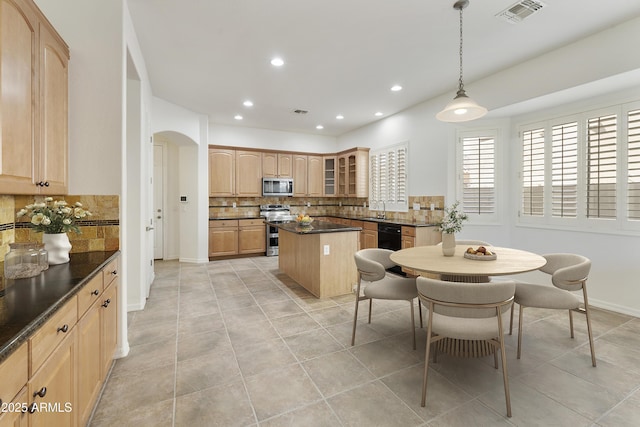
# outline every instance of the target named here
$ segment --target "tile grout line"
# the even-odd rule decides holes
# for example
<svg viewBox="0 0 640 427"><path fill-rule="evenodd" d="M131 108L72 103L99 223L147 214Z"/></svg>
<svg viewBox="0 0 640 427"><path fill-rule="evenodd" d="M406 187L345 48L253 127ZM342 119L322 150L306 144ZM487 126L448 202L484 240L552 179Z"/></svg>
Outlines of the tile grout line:
<svg viewBox="0 0 640 427"><path fill-rule="evenodd" d="M177 380L178 358L179 340L180 336L179 332L180 320L180 306L182 274L182 264L178 263L177 291L177 304L176 327L175 348L174 369L173 390L173 394L172 423L172 427L176 427L177 394Z"/></svg>

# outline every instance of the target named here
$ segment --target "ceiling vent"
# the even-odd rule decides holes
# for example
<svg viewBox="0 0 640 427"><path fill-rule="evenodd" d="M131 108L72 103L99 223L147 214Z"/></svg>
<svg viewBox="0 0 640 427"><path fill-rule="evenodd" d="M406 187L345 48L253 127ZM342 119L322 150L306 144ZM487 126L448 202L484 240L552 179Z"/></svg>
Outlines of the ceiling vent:
<svg viewBox="0 0 640 427"><path fill-rule="evenodd" d="M496 15L497 17L510 23L519 23L533 14L539 11L548 5L536 0L521 0Z"/></svg>
<svg viewBox="0 0 640 427"><path fill-rule="evenodd" d="M294 112L294 113L303 115L308 113L310 111L301 109L297 109L292 111Z"/></svg>

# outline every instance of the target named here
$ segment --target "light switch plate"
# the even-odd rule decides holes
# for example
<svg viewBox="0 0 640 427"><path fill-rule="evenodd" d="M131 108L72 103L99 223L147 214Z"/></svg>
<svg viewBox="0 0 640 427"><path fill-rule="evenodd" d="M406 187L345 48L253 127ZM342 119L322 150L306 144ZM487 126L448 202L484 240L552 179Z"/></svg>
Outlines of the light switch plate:
<svg viewBox="0 0 640 427"><path fill-rule="evenodd" d="M324 245L324 255L329 255L330 253L330 246L328 245Z"/></svg>
<svg viewBox="0 0 640 427"><path fill-rule="evenodd" d="M420 203L413 203L413 210L420 210Z"/></svg>

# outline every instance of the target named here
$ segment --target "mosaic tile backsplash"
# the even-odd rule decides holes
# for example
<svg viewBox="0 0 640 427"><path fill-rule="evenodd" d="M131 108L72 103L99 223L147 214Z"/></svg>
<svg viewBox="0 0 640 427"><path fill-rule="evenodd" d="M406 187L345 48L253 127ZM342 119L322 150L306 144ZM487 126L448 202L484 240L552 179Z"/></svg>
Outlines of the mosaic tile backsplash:
<svg viewBox="0 0 640 427"><path fill-rule="evenodd" d="M209 202L209 218L239 217L258 217L261 204L286 204L290 206L292 214L304 213L311 216L340 215L358 217L375 217L378 211L370 210L367 198L338 198L334 197L312 198L283 198L273 197L251 198L236 198L210 197ZM434 223L443 217L444 196L409 196L409 212L402 212L386 211L386 218L403 222ZM412 209L414 204L420 204L420 210ZM232 208L235 201L237 208ZM435 206L431 211L431 204Z"/></svg>
<svg viewBox="0 0 640 427"><path fill-rule="evenodd" d="M71 253L76 253L92 251L105 251L116 250L120 248L119 239L119 196L115 195L68 195L64 196L50 196L57 200L64 200L71 204L79 202L93 214L84 221L77 221L82 234L77 234L73 232L68 233L72 248ZM9 243L17 242L42 241L42 233L36 233L30 228L27 217L16 221L16 213L22 208L37 201L42 201L45 196L19 196L1 195L0 200L0 261L2 261L9 248Z"/></svg>

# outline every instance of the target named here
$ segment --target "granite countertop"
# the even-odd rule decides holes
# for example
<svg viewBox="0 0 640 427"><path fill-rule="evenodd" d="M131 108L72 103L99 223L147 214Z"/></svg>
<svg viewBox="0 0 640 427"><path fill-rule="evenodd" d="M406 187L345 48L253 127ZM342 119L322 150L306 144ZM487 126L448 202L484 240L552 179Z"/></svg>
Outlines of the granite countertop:
<svg viewBox="0 0 640 427"><path fill-rule="evenodd" d="M267 222L283 230L298 234L313 234L339 232L356 231L361 231L362 227L355 227L332 223L330 222L315 220L310 226L304 227L293 221L285 223L275 223Z"/></svg>
<svg viewBox="0 0 640 427"><path fill-rule="evenodd" d="M395 224L399 225L415 227L435 227L436 225L432 223L407 221L392 219L381 219L373 217L350 216L344 215L335 215L334 213L333 217L354 220L381 223Z"/></svg>
<svg viewBox="0 0 640 427"><path fill-rule="evenodd" d="M92 252L71 254L69 263L53 265L37 276L25 279L5 280L5 286L4 295L0 296L0 362L10 355L17 347L30 337L32 333L78 292L85 283L93 277L113 259L118 255L120 251Z"/></svg>

